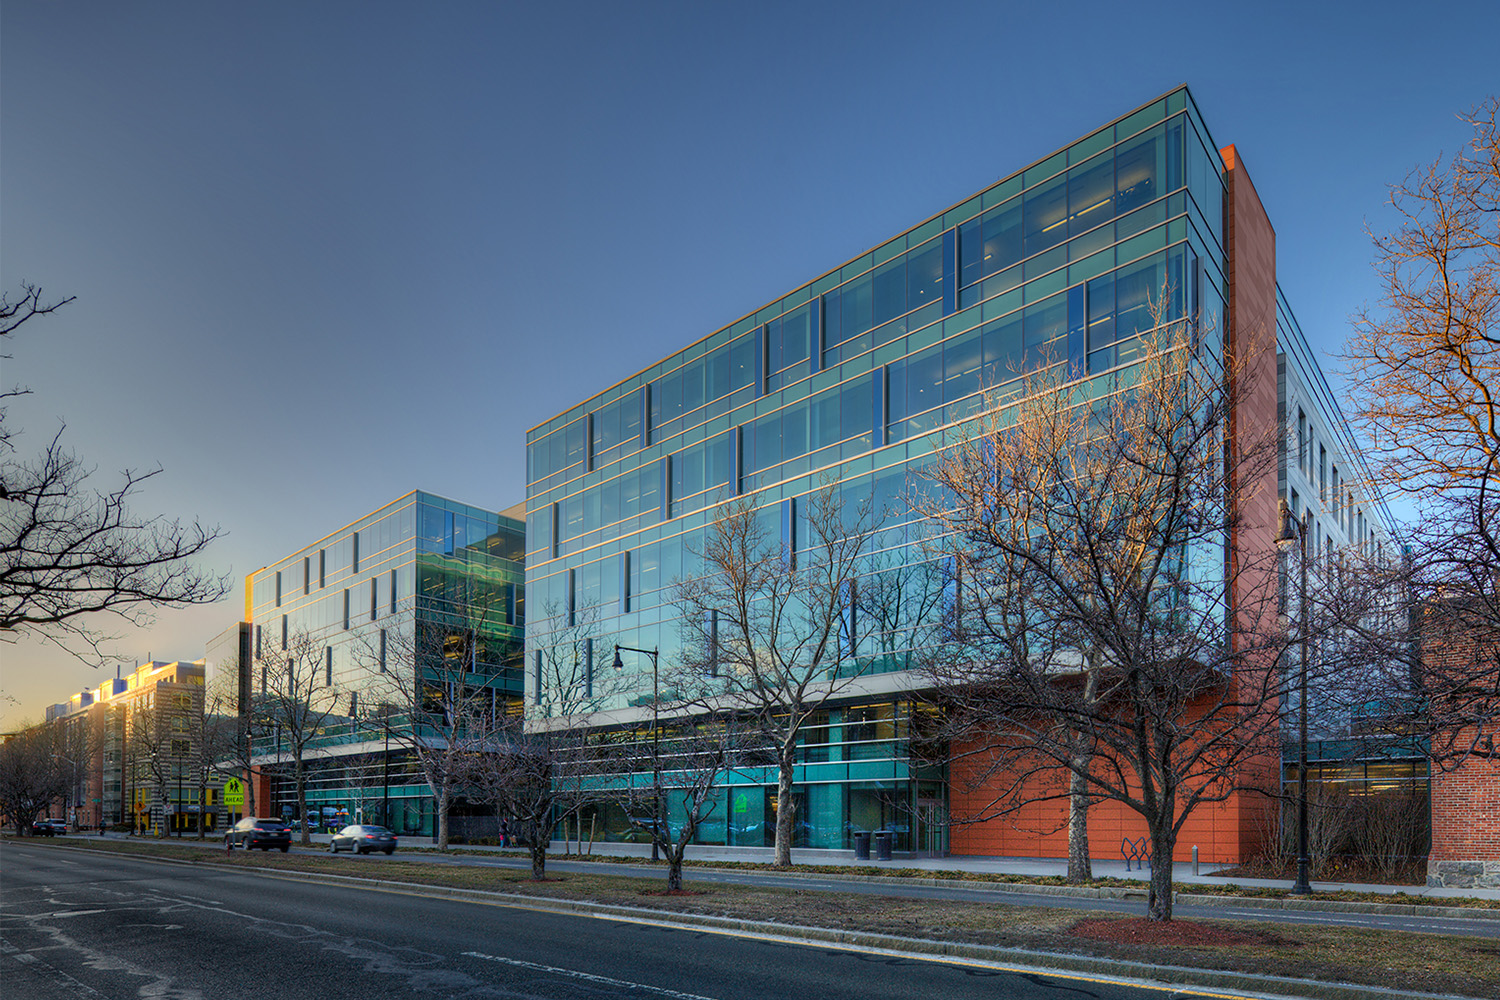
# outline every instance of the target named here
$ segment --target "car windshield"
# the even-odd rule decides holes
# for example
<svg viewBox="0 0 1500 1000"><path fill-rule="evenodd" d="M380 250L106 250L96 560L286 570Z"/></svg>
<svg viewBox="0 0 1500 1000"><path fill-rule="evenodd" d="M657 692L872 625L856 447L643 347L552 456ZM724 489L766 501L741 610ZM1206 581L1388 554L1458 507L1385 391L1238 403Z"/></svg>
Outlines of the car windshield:
<svg viewBox="0 0 1500 1000"><path fill-rule="evenodd" d="M361 829L367 834L372 834L376 835L385 834L389 832L386 828L378 826L365 826Z"/></svg>

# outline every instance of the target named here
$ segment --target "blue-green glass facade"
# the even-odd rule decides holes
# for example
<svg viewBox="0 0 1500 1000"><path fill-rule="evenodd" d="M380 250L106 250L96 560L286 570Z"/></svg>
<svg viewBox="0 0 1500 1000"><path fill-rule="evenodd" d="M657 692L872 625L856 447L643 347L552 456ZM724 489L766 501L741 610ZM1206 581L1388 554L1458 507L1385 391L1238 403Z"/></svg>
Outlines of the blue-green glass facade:
<svg viewBox="0 0 1500 1000"><path fill-rule="evenodd" d="M411 676L413 650L448 626L479 631L467 685L486 689L497 713L519 716L522 706L525 605L522 520L417 490L247 577L252 663L273 663L290 638L302 632L327 648L327 684L339 692L338 708L316 744L309 766L309 807L321 816L326 809L378 818L370 806L389 807L389 823L400 832L429 832L432 818L431 791L402 752L386 738L380 700L388 696L389 676ZM272 770L287 762L273 731L257 734L256 754ZM276 815L295 805L290 781L279 781L271 807ZM392 718L392 725L409 728L414 722L403 714ZM258 681L254 674L247 679L252 700Z"/></svg>
<svg viewBox="0 0 1500 1000"><path fill-rule="evenodd" d="M902 502L952 434L1023 372L1050 359L1081 379L1099 376L1133 362L1139 336L1154 325L1152 303L1169 289L1160 322L1191 318L1221 339L1226 322L1225 167L1190 94L1184 87L1133 111L527 432L528 705L542 714L554 699L545 689L540 657L583 608L597 621L596 649L614 644L659 649L667 663L679 647L671 582L700 572L695 554L719 504L732 497L756 495L767 522L795 552L800 504L830 478L851 504L871 498L886 517L870 567L920 563L925 527ZM944 771L913 764L910 747L922 728L917 703L902 696L918 683L904 636L886 633L859 650L877 693L836 705L806 735L799 781L799 843L809 847L847 848L850 829L893 828L899 850L943 850ZM727 778L718 823L699 833L703 843L766 843L773 774L751 771ZM623 693L600 708L624 708L630 696Z"/></svg>

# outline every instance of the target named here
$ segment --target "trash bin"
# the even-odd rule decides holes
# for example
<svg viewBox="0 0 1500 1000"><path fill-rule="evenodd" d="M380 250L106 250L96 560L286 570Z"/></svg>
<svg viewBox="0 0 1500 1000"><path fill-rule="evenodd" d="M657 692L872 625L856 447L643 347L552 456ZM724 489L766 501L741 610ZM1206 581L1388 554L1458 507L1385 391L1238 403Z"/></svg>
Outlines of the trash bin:
<svg viewBox="0 0 1500 1000"><path fill-rule="evenodd" d="M869 831L864 832L853 832L853 838L855 861L870 861L871 835Z"/></svg>
<svg viewBox="0 0 1500 1000"><path fill-rule="evenodd" d="M892 845L893 835L891 831L881 830L874 833L876 852L876 860L887 861L892 860Z"/></svg>

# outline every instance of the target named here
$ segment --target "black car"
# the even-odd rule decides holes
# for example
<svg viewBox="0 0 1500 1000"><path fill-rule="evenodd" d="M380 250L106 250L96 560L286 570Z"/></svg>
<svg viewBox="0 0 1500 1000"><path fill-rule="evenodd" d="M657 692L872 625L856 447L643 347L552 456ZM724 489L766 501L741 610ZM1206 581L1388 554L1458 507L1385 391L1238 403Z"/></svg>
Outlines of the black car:
<svg viewBox="0 0 1500 1000"><path fill-rule="evenodd" d="M382 826L357 824L345 827L337 833L332 835L330 841L330 852L335 853L346 849L362 854L379 850L390 856L397 847L397 839L393 833Z"/></svg>
<svg viewBox="0 0 1500 1000"><path fill-rule="evenodd" d="M33 822L31 826L31 832L33 836L51 836L64 834L68 832L67 825L64 820L44 817Z"/></svg>
<svg viewBox="0 0 1500 1000"><path fill-rule="evenodd" d="M291 828L284 822L278 819L250 817L240 820L225 833L225 850L232 850L237 846L247 849L258 848L264 850L276 848L285 853L289 850L291 839Z"/></svg>

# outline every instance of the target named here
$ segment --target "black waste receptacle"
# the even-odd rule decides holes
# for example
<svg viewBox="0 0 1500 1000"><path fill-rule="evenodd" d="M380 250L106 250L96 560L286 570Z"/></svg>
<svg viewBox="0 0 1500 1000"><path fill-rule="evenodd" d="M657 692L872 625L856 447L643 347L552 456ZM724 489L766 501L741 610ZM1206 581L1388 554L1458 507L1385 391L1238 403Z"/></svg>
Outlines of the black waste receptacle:
<svg viewBox="0 0 1500 1000"><path fill-rule="evenodd" d="M876 860L887 861L892 860L892 845L893 835L891 831L881 830L874 833L876 853Z"/></svg>
<svg viewBox="0 0 1500 1000"><path fill-rule="evenodd" d="M871 832L853 832L853 839L855 860L864 861L870 860Z"/></svg>

